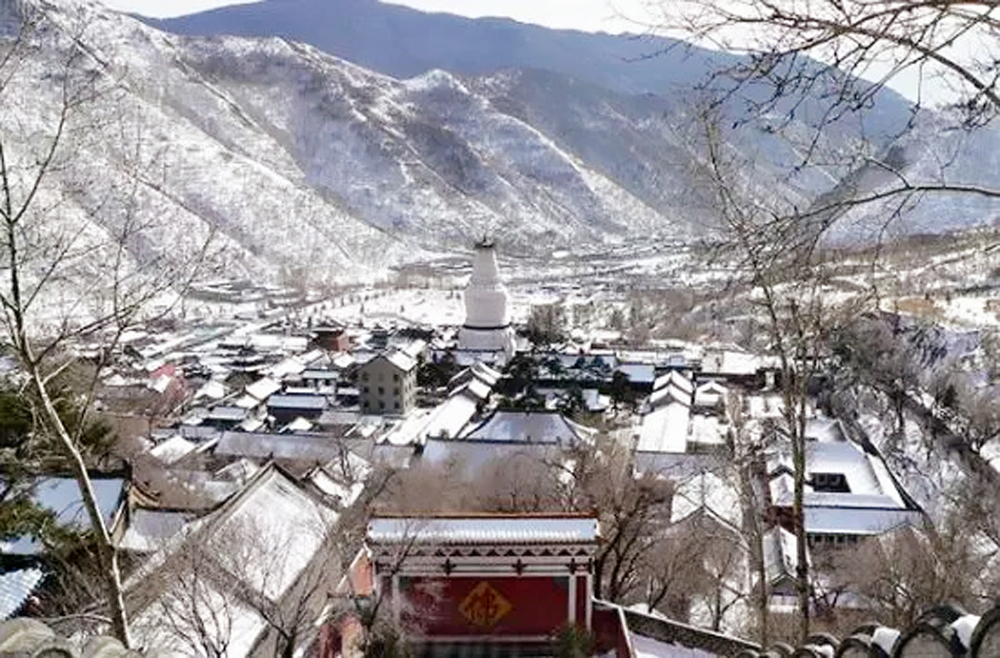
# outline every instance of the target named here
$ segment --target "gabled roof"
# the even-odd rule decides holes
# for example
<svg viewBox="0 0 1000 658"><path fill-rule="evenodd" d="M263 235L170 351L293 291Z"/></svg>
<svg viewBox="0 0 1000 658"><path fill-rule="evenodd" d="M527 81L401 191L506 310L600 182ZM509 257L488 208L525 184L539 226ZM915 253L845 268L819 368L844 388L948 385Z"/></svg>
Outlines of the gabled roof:
<svg viewBox="0 0 1000 658"><path fill-rule="evenodd" d="M226 609L230 643L228 655L247 655L267 625L257 610L244 604L228 579L237 571L241 586L267 601L277 603L303 573L309 563L324 544L328 530L336 520L336 514L279 468L272 464L264 468L238 493L209 515L195 522L184 535L173 538L130 577L126 585L129 595L133 633L139 642L168 652L181 650L184 644L175 625L163 624L164 607L192 600L176 588L186 587L184 578L165 578L166 590L152 592L145 586L159 571L175 555L182 555L192 547L205 551L207 558L218 559L223 568L212 572L212 577L199 579L198 615L207 626L217 622L218 609Z"/></svg>
<svg viewBox="0 0 1000 658"><path fill-rule="evenodd" d="M639 439L636 450L640 452L679 453L686 453L690 419L690 410L687 405L677 402L672 402L642 417Z"/></svg>
<svg viewBox="0 0 1000 658"><path fill-rule="evenodd" d="M795 535L780 526L776 526L765 533L762 539L762 545L765 570L768 579L772 584L784 578L794 577L797 563L797 544Z"/></svg>
<svg viewBox="0 0 1000 658"><path fill-rule="evenodd" d="M715 381L709 381L699 385L696 389L694 395L694 402L695 406L704 407L710 407L714 406L724 399L728 393L728 389L723 385Z"/></svg>
<svg viewBox="0 0 1000 658"><path fill-rule="evenodd" d="M264 459L281 459L325 462L335 458L340 454L342 448L339 442L324 434L310 433L293 433L277 434L273 433L237 432L223 432L213 449L213 454L217 456L234 456Z"/></svg>
<svg viewBox="0 0 1000 658"><path fill-rule="evenodd" d="M682 389L671 382L666 386L656 390L649 396L648 401L649 406L655 408L673 402L689 406L691 405L691 391Z"/></svg>
<svg viewBox="0 0 1000 658"><path fill-rule="evenodd" d="M690 395L694 391L694 386L692 381L677 371L671 369L671 371L657 378L654 382L653 389L658 390L667 386L673 384Z"/></svg>
<svg viewBox="0 0 1000 658"><path fill-rule="evenodd" d="M212 409L205 415L204 420L213 421L240 422L246 418L248 414L247 409L242 407L218 406Z"/></svg>

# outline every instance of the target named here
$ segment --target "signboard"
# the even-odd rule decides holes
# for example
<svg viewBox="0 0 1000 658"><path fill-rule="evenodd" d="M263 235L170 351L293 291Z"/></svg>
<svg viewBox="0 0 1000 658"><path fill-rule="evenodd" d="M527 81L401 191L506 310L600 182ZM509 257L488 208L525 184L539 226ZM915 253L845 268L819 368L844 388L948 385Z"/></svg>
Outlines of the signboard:
<svg viewBox="0 0 1000 658"><path fill-rule="evenodd" d="M461 637L483 635L514 637L529 637L548 636L567 624L569 619L569 575L562 577L544 576L478 577L400 578L400 591L406 603L403 607L406 623L415 625L419 633L428 637Z"/></svg>

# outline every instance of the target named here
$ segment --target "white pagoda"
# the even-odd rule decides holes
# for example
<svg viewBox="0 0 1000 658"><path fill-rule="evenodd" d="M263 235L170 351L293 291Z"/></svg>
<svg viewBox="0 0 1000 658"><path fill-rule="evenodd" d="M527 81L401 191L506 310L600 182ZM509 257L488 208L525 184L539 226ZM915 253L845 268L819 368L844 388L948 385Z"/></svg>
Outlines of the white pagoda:
<svg viewBox="0 0 1000 658"><path fill-rule="evenodd" d="M464 296L466 311L465 323L459 332L458 344L459 350L489 352L502 352L507 358L513 354L515 347L515 339L509 316L507 292L500 278L493 241L489 239L484 239L475 245L472 274Z"/></svg>

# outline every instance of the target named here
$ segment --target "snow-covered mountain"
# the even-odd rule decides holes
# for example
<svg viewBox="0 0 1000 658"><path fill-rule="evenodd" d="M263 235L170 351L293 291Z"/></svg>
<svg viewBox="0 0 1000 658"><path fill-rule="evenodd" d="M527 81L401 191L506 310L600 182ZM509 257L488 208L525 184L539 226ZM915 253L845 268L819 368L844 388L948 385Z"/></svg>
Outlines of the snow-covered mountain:
<svg viewBox="0 0 1000 658"><path fill-rule="evenodd" d="M106 199L131 187L137 169L143 170L136 206L172 219L156 238L141 245L152 253L190 250L211 232L221 247L211 266L220 272L325 281L363 278L379 268L434 252L463 248L483 232L496 235L510 252L533 253L640 238L689 236L704 228L710 210L698 191L698 161L672 103L663 97L614 91L541 70L512 70L466 78L435 69L404 81L376 73L308 46L275 38L185 37L168 34L87 1L3 0L8 40L14 35L20 8L41 8L46 16L17 74L18 88L4 89L3 116L6 142L28 144L53 126L63 82L57 72L69 53L75 53L73 72L110 91L81 106L64 141L65 162L50 180L50 192L63 191L62 214L97 232L113 229ZM760 179L796 195L796 181L782 180L778 169L762 162ZM113 124L117 139L103 132Z"/></svg>
<svg viewBox="0 0 1000 658"><path fill-rule="evenodd" d="M71 51L79 55L72 66L113 91L84 106L79 129L66 134L65 165L55 170L53 184L67 197L61 212L92 232L109 231L116 221L105 200L134 183L137 168L144 172L135 193L139 207L172 219L156 238L132 249L159 253L194 249L207 234L216 236L210 271L313 283L363 278L396 263L463 248L486 232L498 237L508 253L532 254L650 239L686 239L703 234L714 223L691 106L681 94L649 91L652 68L634 80L611 85L607 73L575 77L564 51L557 59L563 67L497 66L503 56L475 57L463 73L433 68L404 78L376 72L307 45L283 39L222 36L197 37L168 34L87 0L0 0L9 40L22 6L41 8L47 16L18 75L19 90L4 89L3 126L5 142L30 144L51 122L63 84L54 72ZM848 174L832 166L797 168L801 155L768 125L781 121L783 131L810 133L810 109L804 105L796 118L759 116L749 128L731 133L727 145L756 189L802 207ZM823 129L818 145L830 150L862 148L864 135L846 121ZM889 95L877 114L886 133L906 116L905 104ZM518 39L542 40L551 30L506 25ZM575 53L590 35L556 33L553 39ZM86 128L115 125L117 138ZM268 1L264 5L295 7L301 0ZM365 0L356 5L366 11L383 5ZM706 62L698 59L691 70L704 70ZM541 42L539 53L556 52ZM689 74L672 73L677 83Z"/></svg>
<svg viewBox="0 0 1000 658"><path fill-rule="evenodd" d="M954 186L966 190L962 192L929 192L892 195L881 201L849 209L836 221L834 239L841 240L873 239L882 236L943 233L978 227L1000 225L1000 157L1000 125L996 120L985 126L962 128L962 117L946 112L921 111L915 118L913 128L887 148L880 158L880 163L863 166L842 181L840 189L856 189L856 196L863 198L910 187ZM974 190L986 190L989 194L980 194Z"/></svg>
<svg viewBox="0 0 1000 658"><path fill-rule="evenodd" d="M304 43L389 75L408 78L436 68L476 79L486 77L488 84L472 85L498 109L533 126L640 200L665 213L663 201L672 205L673 214L699 220L705 201L691 185L691 139L681 129L694 88L704 83L712 71L739 62L738 56L704 50L668 38L626 37L548 29L499 18L469 19L446 14L427 13L374 0L265 0L251 4L232 6L152 23L171 31L192 35L279 36ZM906 176L918 180L942 180L1000 188L1000 169L987 165L996 159L997 127L967 132L953 129L960 121L924 110L911 128L909 103L891 91L882 91L859 115L846 115L822 129L821 147L850 153L842 162L857 161L859 142L871 140L862 155L903 158ZM885 169L877 166L854 172L829 165L800 168L802 154L783 139L789 135L812 147L810 127L827 118L830 100L818 84L809 97L778 103L769 116L759 116L756 103L773 90L748 88L744 100L729 109L732 122L750 120L746 126L730 137L735 155L754 187L772 196L776 191L801 208L827 190L874 189L889 184ZM894 220L892 230L900 233L931 232L975 226L998 217L997 203L970 195L928 196ZM897 214L899 199L894 204L855 209L838 228L837 238L857 239L879 232L888 217ZM649 119L666 114L673 139L650 138ZM599 123L591 122L601 105L606 112ZM813 162L832 162L821 154ZM622 119L616 126L607 115ZM676 189L687 190L679 200Z"/></svg>

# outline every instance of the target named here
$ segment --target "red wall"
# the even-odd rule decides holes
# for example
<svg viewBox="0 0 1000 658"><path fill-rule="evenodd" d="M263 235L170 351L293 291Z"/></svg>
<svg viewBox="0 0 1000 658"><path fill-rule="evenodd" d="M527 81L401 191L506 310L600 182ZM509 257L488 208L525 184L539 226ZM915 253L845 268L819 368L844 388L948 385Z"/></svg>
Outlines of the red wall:
<svg viewBox="0 0 1000 658"><path fill-rule="evenodd" d="M523 576L519 577L506 577L400 578L400 590L407 604L405 610L406 621L415 624L425 636L468 636L485 635L530 636L550 635L568 622L568 577ZM510 610L492 625L476 625L467 620L459 610L471 591L485 581L512 606Z"/></svg>

